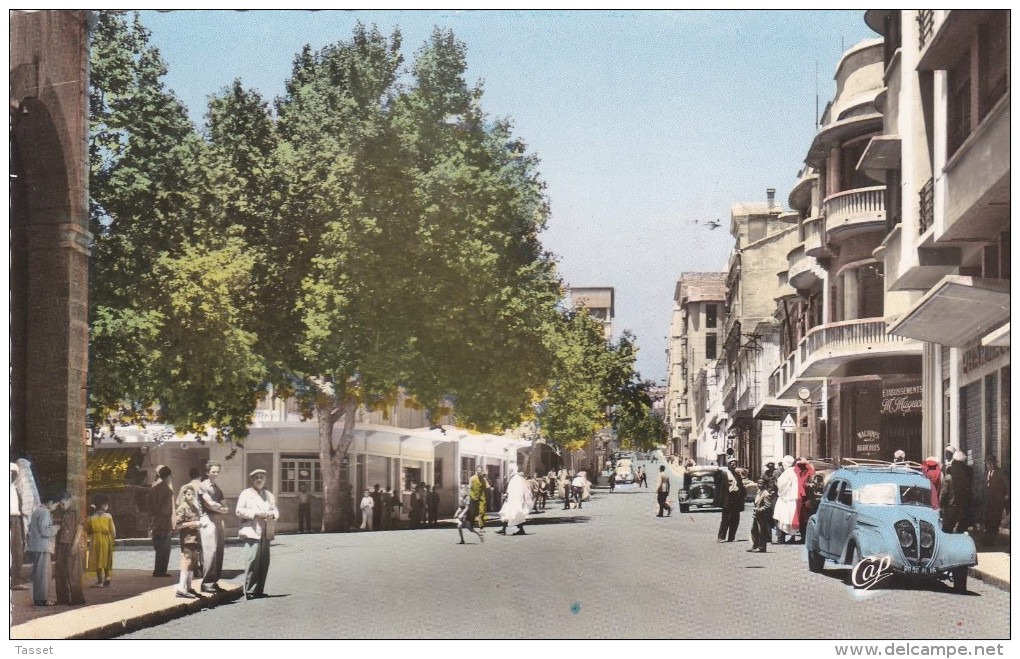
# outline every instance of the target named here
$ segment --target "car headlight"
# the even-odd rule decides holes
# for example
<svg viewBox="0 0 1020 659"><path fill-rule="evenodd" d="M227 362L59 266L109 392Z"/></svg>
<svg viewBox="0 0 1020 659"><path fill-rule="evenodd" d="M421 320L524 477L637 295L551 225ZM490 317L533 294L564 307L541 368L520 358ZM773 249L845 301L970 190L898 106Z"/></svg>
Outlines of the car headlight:
<svg viewBox="0 0 1020 659"><path fill-rule="evenodd" d="M898 540L901 547L904 551L904 555L917 556L917 543L916 532L913 525L908 520L901 520L894 525Z"/></svg>
<svg viewBox="0 0 1020 659"><path fill-rule="evenodd" d="M923 520L920 523L920 539L919 541L921 553L921 558L929 558L933 555L936 536L936 530L933 524Z"/></svg>

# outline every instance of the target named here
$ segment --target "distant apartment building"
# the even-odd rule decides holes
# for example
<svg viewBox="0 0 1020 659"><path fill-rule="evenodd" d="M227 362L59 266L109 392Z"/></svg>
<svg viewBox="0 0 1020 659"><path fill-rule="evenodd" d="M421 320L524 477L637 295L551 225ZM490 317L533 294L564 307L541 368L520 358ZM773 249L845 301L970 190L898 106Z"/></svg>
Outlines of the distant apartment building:
<svg viewBox="0 0 1020 659"><path fill-rule="evenodd" d="M671 332L667 349L668 379L664 405L667 422L670 428L670 448L673 453L704 461L715 460L715 444L707 416L710 407L709 388L719 386L714 365L720 354L724 317L726 272L687 272L682 274L675 287ZM710 440L712 442L709 456L704 451Z"/></svg>
<svg viewBox="0 0 1020 659"><path fill-rule="evenodd" d="M887 314L889 335L903 341L918 341L923 347L917 389L894 387L883 396L883 404L897 414L919 402L925 408L918 451L908 457L940 456L948 444L966 452L974 468L975 510L980 510L985 496L984 459L993 453L1007 474L1010 469L1010 91L1010 10L928 10L868 10L864 21L883 37L884 90L876 100L885 117L881 130L871 137L859 160L859 169L885 182L885 203L889 211L882 242L874 254L883 266L886 299L907 297L908 303Z"/></svg>
<svg viewBox="0 0 1020 659"><path fill-rule="evenodd" d="M571 287L569 291L570 303L572 307L581 307L587 310L590 316L603 324L606 341L611 340L613 333L613 322L615 315L615 289L611 287Z"/></svg>

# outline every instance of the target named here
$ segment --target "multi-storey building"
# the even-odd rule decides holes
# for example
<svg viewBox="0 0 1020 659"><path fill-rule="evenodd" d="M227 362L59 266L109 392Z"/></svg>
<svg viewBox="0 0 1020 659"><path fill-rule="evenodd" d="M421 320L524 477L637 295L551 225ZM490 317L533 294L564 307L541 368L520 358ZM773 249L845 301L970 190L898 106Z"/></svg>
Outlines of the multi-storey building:
<svg viewBox="0 0 1020 659"><path fill-rule="evenodd" d="M709 455L703 451L712 432L707 419L709 386L718 387L715 365L720 353L724 315L726 272L687 272L682 274L676 285L670 338L667 350L668 366L668 379L665 405L667 422L671 430L671 452L703 461L716 459L714 445Z"/></svg>
<svg viewBox="0 0 1020 659"><path fill-rule="evenodd" d="M573 307L581 307L587 310L592 318L602 323L607 341L611 340L613 329L613 320L615 316L615 289L611 287L571 287L569 291L570 303Z"/></svg>
<svg viewBox="0 0 1020 659"><path fill-rule="evenodd" d="M768 378L779 361L779 326L775 319L776 298L780 293L780 283L775 274L786 269L786 254L798 241L797 214L784 211L775 201L775 190L769 188L766 202L739 203L732 206L730 229L736 243L729 259L726 283L726 303L721 360L724 376L721 401L724 415L720 430L725 432L725 450L733 449L735 456L757 476L764 457L782 458L783 438L778 419L754 419L754 410L767 394Z"/></svg>
<svg viewBox="0 0 1020 659"><path fill-rule="evenodd" d="M924 346L919 387L925 410L921 446L923 454L940 456L948 444L967 452L975 471L975 508L981 509L985 485L983 460L993 453L1009 471L1010 311L1010 12L1006 10L872 10L864 20L884 38L884 91L878 99L885 118L882 133L872 137L861 159L860 168L886 181L886 202L890 212L883 243L876 253L884 265L886 297L909 295L911 303L891 319L889 335L921 341ZM913 392L895 391L883 400L898 409L913 402Z"/></svg>
<svg viewBox="0 0 1020 659"><path fill-rule="evenodd" d="M911 459L921 460L921 342L886 332L887 321L905 311L910 303L909 294L886 293L884 263L874 256L887 234L886 189L857 166L872 139L882 133L883 117L879 107L885 93L884 41L877 39L860 42L845 53L836 69L837 94L826 108L805 160L807 165L788 200L797 214L800 243L788 253L787 282L797 295L782 295L776 312L781 324L780 341L784 358L769 380L769 394L794 403L796 430L790 442L795 453L803 455L891 459L895 450L903 448Z"/></svg>

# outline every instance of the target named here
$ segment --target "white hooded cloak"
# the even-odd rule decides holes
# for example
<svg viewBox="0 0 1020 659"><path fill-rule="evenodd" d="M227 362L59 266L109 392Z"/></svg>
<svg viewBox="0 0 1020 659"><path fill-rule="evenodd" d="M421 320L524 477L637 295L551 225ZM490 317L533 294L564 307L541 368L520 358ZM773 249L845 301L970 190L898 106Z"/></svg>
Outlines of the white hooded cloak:
<svg viewBox="0 0 1020 659"><path fill-rule="evenodd" d="M506 499L499 512L501 522L508 525L523 525L533 507L533 494L525 479L519 472L516 464L510 463L509 468L509 476Z"/></svg>

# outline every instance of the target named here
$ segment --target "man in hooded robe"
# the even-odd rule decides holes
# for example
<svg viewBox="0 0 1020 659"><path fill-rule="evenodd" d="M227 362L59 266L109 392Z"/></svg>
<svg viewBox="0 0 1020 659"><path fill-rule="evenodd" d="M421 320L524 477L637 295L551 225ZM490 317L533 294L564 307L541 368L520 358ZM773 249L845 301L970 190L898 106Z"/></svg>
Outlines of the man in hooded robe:
<svg viewBox="0 0 1020 659"><path fill-rule="evenodd" d="M797 511L798 497L798 479L793 466L795 461L792 456L786 455L782 461L784 469L777 479L777 497L774 512L775 525L778 531L778 544L784 544L786 535L795 535L799 532Z"/></svg>
<svg viewBox="0 0 1020 659"><path fill-rule="evenodd" d="M815 473L813 466L804 458L798 458L793 470L796 474L798 485L797 517L798 521L798 530L801 542L803 542L808 520L814 509L813 490L812 486Z"/></svg>
<svg viewBox="0 0 1020 659"><path fill-rule="evenodd" d="M533 505L532 492L522 474L518 472L517 464L510 463L509 468L509 477L506 489L506 499L499 512L502 528L496 532L505 536L507 528L510 524L516 525L518 529L513 535L526 535L523 526Z"/></svg>

